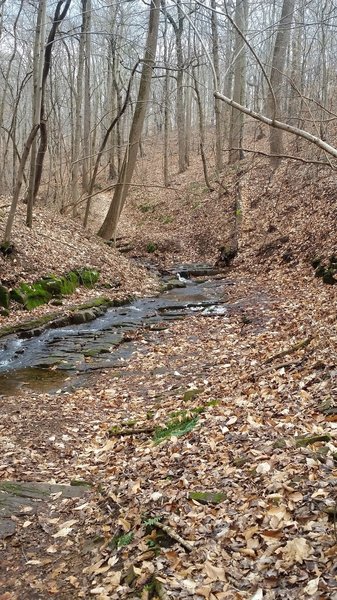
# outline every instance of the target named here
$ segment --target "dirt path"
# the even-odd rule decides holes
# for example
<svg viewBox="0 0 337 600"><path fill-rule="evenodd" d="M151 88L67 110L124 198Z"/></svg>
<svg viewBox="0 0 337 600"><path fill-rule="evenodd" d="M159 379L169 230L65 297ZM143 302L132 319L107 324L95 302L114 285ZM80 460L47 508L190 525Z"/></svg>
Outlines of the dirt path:
<svg viewBox="0 0 337 600"><path fill-rule="evenodd" d="M170 324L168 330L152 332L138 340L138 350L119 371L108 371L92 378L90 389L52 396L31 394L1 400L2 479L68 482L73 479L89 481L94 486L85 499L66 499L36 515L17 517L17 533L1 542L0 600L18 599L77 598L187 598L215 600L297 598L337 599L335 563L337 545L333 521L336 475L336 343L335 290L310 282L299 284L290 279L261 283L243 275L231 290L232 310L226 315L214 317L193 317ZM209 497L190 499L190 492L220 492L218 505ZM165 429L163 442L157 445L152 438L159 428ZM146 432L131 435L133 428ZM164 533L158 522L168 527ZM121 435L125 427L129 435Z"/></svg>

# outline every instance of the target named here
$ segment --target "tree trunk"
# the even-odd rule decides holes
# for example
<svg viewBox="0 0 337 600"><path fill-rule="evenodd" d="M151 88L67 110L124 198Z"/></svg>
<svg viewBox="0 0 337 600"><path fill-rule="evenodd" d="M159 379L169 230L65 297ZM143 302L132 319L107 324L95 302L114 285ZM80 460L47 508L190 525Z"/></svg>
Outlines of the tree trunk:
<svg viewBox="0 0 337 600"><path fill-rule="evenodd" d="M152 0L150 10L149 23L145 53L137 101L130 132L128 144L112 201L105 219L98 233L102 238L109 239L116 235L116 230L118 222L127 194L134 170L145 117L150 90L153 66L155 61L159 23L159 16L160 0Z"/></svg>
<svg viewBox="0 0 337 600"><path fill-rule="evenodd" d="M216 80L216 88L220 90L220 78L219 55L219 45L218 26L216 10L216 0L211 0L212 16L211 15L212 38L212 55ZM221 105L221 100L214 98L215 128L215 138L216 160L216 168L217 172L221 171L223 167L222 150Z"/></svg>
<svg viewBox="0 0 337 600"><path fill-rule="evenodd" d="M296 0L283 0L281 18L279 23L273 52L271 73L270 80L275 96L277 102L277 106L274 105L274 99L269 91L267 104L268 108L268 116L272 119L278 119L279 117L282 94L282 83L287 51L289 45L290 39L291 24L293 19L294 8ZM270 153L273 155L279 155L283 153L283 137L282 130L275 128L270 128ZM281 159L275 156L271 156L271 165L276 169L279 165ZM240 104L244 104L242 101Z"/></svg>
<svg viewBox="0 0 337 600"><path fill-rule="evenodd" d="M87 0L82 0L82 21L79 44L78 61L77 77L74 126L75 126L72 159L72 171L71 175L72 179L72 199L74 208L73 211L73 215L76 216L76 204L79 196L78 187L80 164L81 133L82 131L82 113L83 91L84 50L85 46L85 34L87 26L87 20L88 16L87 9Z"/></svg>
<svg viewBox="0 0 337 600"><path fill-rule="evenodd" d="M87 0L86 11L86 25L84 35L85 39L84 46L84 94L83 129L83 151L84 155L82 165L82 187L84 192L88 193L91 167L91 117L90 94L90 90L91 68L90 64L91 58L91 37L90 33L91 25L91 0ZM85 216L85 221L87 221L88 215Z"/></svg>
<svg viewBox="0 0 337 600"><path fill-rule="evenodd" d="M240 104L245 104L246 85L245 84L246 66L245 41L237 30L235 36L234 54L235 60L234 71L233 100ZM233 164L243 158L242 143L244 120L244 114L232 107L230 119L229 144L229 164ZM248 0L236 0L235 22L239 30L244 34L247 26L248 6Z"/></svg>
<svg viewBox="0 0 337 600"><path fill-rule="evenodd" d="M16 183L13 195L11 206L6 225L4 237L4 243L9 242L10 240L14 219L24 175L24 171L31 147L39 128L39 124L34 125L31 131L25 144L20 163L16 180Z"/></svg>
<svg viewBox="0 0 337 600"><path fill-rule="evenodd" d="M34 146L32 147L31 174L29 188L27 195L28 200L27 205L27 216L26 223L28 227L32 227L32 219L33 207L40 185L42 174L44 159L47 147L47 130L44 100L45 87L51 64L52 49L57 31L61 22L65 17L69 8L71 0L58 0L54 15L52 26L49 33L43 57L43 65L40 94L34 100L34 118L35 116L35 108L38 109L38 103L40 100L40 110L39 121L41 134L39 148L36 157L34 157ZM41 28L45 25L46 20L44 17L41 22ZM44 44L44 34L40 42ZM41 4L45 4L46 0L41 0Z"/></svg>
<svg viewBox="0 0 337 600"><path fill-rule="evenodd" d="M213 191L209 180L207 164L204 147L205 143L204 120L203 110L201 98L198 81L198 76L195 72L194 77L194 87L198 109L199 121L199 131L200 141L199 145L200 151L203 167L204 177L207 188L211 191Z"/></svg>
<svg viewBox="0 0 337 600"><path fill-rule="evenodd" d="M46 0L40 0L38 11L35 36L33 64L33 128L41 123L41 114L43 99L43 71L45 51L44 47L45 43L46 13ZM37 139L35 135L31 147L31 161L29 181L29 186L27 194L27 212L26 223L28 227L32 227L32 221L34 198L35 181L37 164Z"/></svg>

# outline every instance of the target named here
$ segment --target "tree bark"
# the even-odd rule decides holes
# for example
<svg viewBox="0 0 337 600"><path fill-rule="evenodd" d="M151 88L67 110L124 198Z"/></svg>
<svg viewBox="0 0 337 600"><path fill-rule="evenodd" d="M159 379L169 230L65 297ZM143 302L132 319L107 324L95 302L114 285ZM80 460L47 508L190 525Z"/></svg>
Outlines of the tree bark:
<svg viewBox="0 0 337 600"><path fill-rule="evenodd" d="M82 124L83 83L84 57L85 38L85 34L87 26L87 0L82 0L82 21L79 44L78 59L77 79L75 103L75 114L74 125L75 129L74 134L74 140L72 158L72 171L71 175L72 179L72 200L74 204L73 214L76 215L76 204L79 196L78 187L80 163L79 159L80 155Z"/></svg>
<svg viewBox="0 0 337 600"><path fill-rule="evenodd" d="M152 0L150 9L149 22L145 53L137 101L130 132L128 144L112 201L105 219L98 233L103 239L109 239L115 236L118 222L129 188L134 170L145 117L150 90L153 66L155 61L159 24L159 18L160 0Z"/></svg>
<svg viewBox="0 0 337 600"><path fill-rule="evenodd" d="M245 82L246 68L245 42L243 38L237 30L235 36L234 54L235 60L234 71L233 100L241 104L245 103L246 86ZM243 158L242 145L244 118L243 113L232 107L230 119L229 140L229 164L233 164ZM240 31L244 34L247 26L248 4L248 0L236 0L235 21Z"/></svg>
<svg viewBox="0 0 337 600"><path fill-rule="evenodd" d="M268 111L268 116L273 119L278 118L280 111L280 107L282 99L282 89L283 73L285 65L287 51L290 40L291 23L292 23L295 4L295 0L283 0L281 17L277 31L273 54L270 80L277 102L277 107L274 106L274 100L269 92L267 101ZM282 131L277 128L270 128L270 151L272 155L283 154L283 138ZM280 163L280 159L275 156L271 158L271 163L274 168L278 167Z"/></svg>
<svg viewBox="0 0 337 600"><path fill-rule="evenodd" d="M40 91L37 98L33 104L37 111L40 103L40 110L39 121L41 134L40 135L40 142L36 157L34 157L34 147L32 148L31 167L31 174L27 198L27 214L26 223L28 227L32 227L32 221L33 207L40 185L42 175L44 159L47 147L47 130L44 100L45 87L51 64L52 49L57 31L61 23L67 14L71 0L58 0L54 15L52 26L50 30L45 48L44 55L39 57L43 60L43 65L41 85ZM40 43L44 44L44 36L42 31ZM45 15L41 22L41 26L45 26ZM47 0L41 0L41 5L45 4Z"/></svg>
<svg viewBox="0 0 337 600"><path fill-rule="evenodd" d="M216 11L216 0L211 0L211 6L212 10L211 17L212 39L212 54L214 67L216 78L216 85L217 89L220 89L220 78L219 55L219 46L218 23ZM222 151L222 129L221 100L214 98L215 128L215 138L216 160L216 169L219 173L223 168Z"/></svg>

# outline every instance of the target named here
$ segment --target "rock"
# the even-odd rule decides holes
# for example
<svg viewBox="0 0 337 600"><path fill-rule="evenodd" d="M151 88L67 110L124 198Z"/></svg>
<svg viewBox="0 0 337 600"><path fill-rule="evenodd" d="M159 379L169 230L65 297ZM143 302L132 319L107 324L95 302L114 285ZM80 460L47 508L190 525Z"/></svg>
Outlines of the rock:
<svg viewBox="0 0 337 600"><path fill-rule="evenodd" d="M334 278L334 272L333 270L329 268L330 269L326 269L324 273L322 278L324 284L333 285L337 283L337 279Z"/></svg>
<svg viewBox="0 0 337 600"><path fill-rule="evenodd" d="M7 309L9 308L9 302L10 298L8 289L5 286L1 285L0 286L0 307L4 307L2 308Z"/></svg>
<svg viewBox="0 0 337 600"><path fill-rule="evenodd" d="M192 400L194 400L197 396L203 392L203 391L204 390L195 388L196 389L190 389L186 391L185 392L183 396L183 401L186 402Z"/></svg>
<svg viewBox="0 0 337 600"><path fill-rule="evenodd" d="M40 279L40 282L43 288L54 297L55 296L60 296L62 295L62 291L64 280L65 278L61 277L51 276Z"/></svg>
<svg viewBox="0 0 337 600"><path fill-rule="evenodd" d="M74 498L82 496L85 490L84 488L88 489L90 487L83 485L80 490L77 486L72 486L61 484L54 484L39 482L27 482L5 481L0 484L0 494L7 494L13 501L13 497L36 499L42 499L50 497L53 494L57 494L61 491L63 498ZM1 495L0 498L3 500L5 496Z"/></svg>
<svg viewBox="0 0 337 600"><path fill-rule="evenodd" d="M191 277L210 277L217 274L221 273L223 269L219 266L215 266L204 263L197 263L195 264L182 264L168 270L163 273L165 275L175 276L179 273L183 277L188 279Z"/></svg>
<svg viewBox="0 0 337 600"><path fill-rule="evenodd" d="M74 272L78 278L80 284L85 286L86 287L93 287L97 282L99 278L99 272L96 270L91 268L85 267L74 271Z"/></svg>
<svg viewBox="0 0 337 600"><path fill-rule="evenodd" d="M189 499L195 500L196 501L202 504L219 504L225 500L226 498L226 494L219 492L197 492L191 491L188 495Z"/></svg>
<svg viewBox="0 0 337 600"><path fill-rule="evenodd" d="M63 302L61 298L53 298L50 302L49 304L55 306L62 306L63 304Z"/></svg>
<svg viewBox="0 0 337 600"><path fill-rule="evenodd" d="M4 539L11 536L15 533L16 529L16 525L14 521L9 518L1 518L0 516L0 539Z"/></svg>
<svg viewBox="0 0 337 600"><path fill-rule="evenodd" d="M14 253L15 249L15 248L14 244L11 243L7 241L8 242L3 242L0 246L0 251L5 257L9 256Z"/></svg>
<svg viewBox="0 0 337 600"><path fill-rule="evenodd" d="M164 290L169 290L177 288L186 288L186 284L185 282L178 279L169 279L164 286L163 285Z"/></svg>
<svg viewBox="0 0 337 600"><path fill-rule="evenodd" d="M61 498L74 498L81 497L86 491L90 489L90 485L85 482L81 482L81 484L67 485L50 484L46 483L3 481L0 485L0 540L15 534L16 524L10 517L37 513L38 506L41 506L41 501L55 501L53 494L58 494L61 492Z"/></svg>
<svg viewBox="0 0 337 600"><path fill-rule="evenodd" d="M51 295L43 286L40 282L31 285L23 283L17 288L11 290L10 294L10 298L15 301L23 305L25 309L30 310L35 308L40 305L47 303L51 299Z"/></svg>
<svg viewBox="0 0 337 600"><path fill-rule="evenodd" d="M80 311L70 315L69 320L69 324L73 324L77 325L82 324L86 322L86 318L85 313L84 311Z"/></svg>

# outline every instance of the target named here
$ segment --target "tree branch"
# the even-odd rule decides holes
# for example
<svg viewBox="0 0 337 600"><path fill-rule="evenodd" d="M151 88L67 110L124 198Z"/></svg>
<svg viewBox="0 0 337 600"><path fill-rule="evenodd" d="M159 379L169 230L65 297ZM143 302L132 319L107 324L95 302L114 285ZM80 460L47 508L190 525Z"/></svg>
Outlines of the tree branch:
<svg viewBox="0 0 337 600"><path fill-rule="evenodd" d="M214 96L251 117L272 127L274 127L303 138L320 148L335 158L337 158L337 149L335 148L318 137L313 135L306 131L296 127L274 119L271 119L244 106L223 95L216 91L215 90Z"/></svg>

